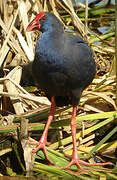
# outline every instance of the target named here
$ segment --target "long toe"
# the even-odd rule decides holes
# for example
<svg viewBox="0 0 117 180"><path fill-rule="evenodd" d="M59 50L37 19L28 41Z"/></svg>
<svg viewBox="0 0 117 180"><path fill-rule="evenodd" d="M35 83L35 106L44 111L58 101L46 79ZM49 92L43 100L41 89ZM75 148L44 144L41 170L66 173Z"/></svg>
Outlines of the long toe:
<svg viewBox="0 0 117 180"><path fill-rule="evenodd" d="M76 165L79 169L83 170L83 167L80 165L83 165L87 167L88 166L101 166L110 165L114 165L110 162L102 163L89 163L82 160L73 158L69 164L64 168L66 169L70 169L70 168L72 165Z"/></svg>
<svg viewBox="0 0 117 180"><path fill-rule="evenodd" d="M89 163L82 160L79 160L79 163L85 166L100 166L113 165L111 162L101 163Z"/></svg>
<svg viewBox="0 0 117 180"><path fill-rule="evenodd" d="M51 142L48 142L47 140L46 144L47 146L51 145Z"/></svg>
<svg viewBox="0 0 117 180"><path fill-rule="evenodd" d="M72 159L72 155L66 154L64 152L64 156L70 159Z"/></svg>
<svg viewBox="0 0 117 180"><path fill-rule="evenodd" d="M39 141L40 142L30 142L28 143L32 145L36 145L38 146L31 151L34 153L35 153L39 151L41 149L43 149L44 154L46 159L51 163L49 164L53 164L49 157L47 153L46 147L45 144L47 143L43 143Z"/></svg>
<svg viewBox="0 0 117 180"><path fill-rule="evenodd" d="M39 142L30 142L29 140L29 144L34 145L39 145Z"/></svg>

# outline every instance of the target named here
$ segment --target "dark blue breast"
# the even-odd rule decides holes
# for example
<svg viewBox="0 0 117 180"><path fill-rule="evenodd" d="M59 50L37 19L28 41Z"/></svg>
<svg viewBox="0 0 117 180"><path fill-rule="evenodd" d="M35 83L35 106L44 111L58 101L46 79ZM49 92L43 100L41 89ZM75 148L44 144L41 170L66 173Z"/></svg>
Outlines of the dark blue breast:
<svg viewBox="0 0 117 180"><path fill-rule="evenodd" d="M58 106L68 105L69 104L76 105L78 102L80 98L82 91L90 84L94 77L95 73L95 63L90 49L86 43L80 38L75 36L63 33L64 34L56 33L49 33L45 32L47 33L43 33L40 39L37 44L36 48L35 59L33 65L33 73L38 83L40 88L45 92L48 97L55 96L56 98L56 102Z"/></svg>

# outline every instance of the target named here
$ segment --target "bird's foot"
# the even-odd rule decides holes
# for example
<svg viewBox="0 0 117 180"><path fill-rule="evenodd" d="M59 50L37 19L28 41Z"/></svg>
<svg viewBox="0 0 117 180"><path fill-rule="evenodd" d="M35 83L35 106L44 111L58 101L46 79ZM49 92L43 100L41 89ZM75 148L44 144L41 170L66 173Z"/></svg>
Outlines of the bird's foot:
<svg viewBox="0 0 117 180"><path fill-rule="evenodd" d="M82 170L84 168L80 165L89 166L99 166L112 165L112 163L111 162L101 163L89 163L79 159L72 159L70 163L65 167L65 169L69 169L72 165L75 165Z"/></svg>
<svg viewBox="0 0 117 180"><path fill-rule="evenodd" d="M39 142L30 142L28 143L32 145L36 145L38 146L31 151L34 153L35 153L41 149L43 149L44 154L46 158L50 163L51 164L53 164L49 157L47 153L46 146L46 145L50 145L52 143L46 142L48 141L41 142L41 138Z"/></svg>
<svg viewBox="0 0 117 180"><path fill-rule="evenodd" d="M70 163L64 168L62 169L71 169L69 168L73 165L76 165L79 169L83 170L83 167L80 165L83 165L87 167L88 166L101 166L110 165L114 165L110 162L102 163L89 163L79 159L78 156L74 157L76 156L73 157L70 155L65 154L65 156L71 159L72 159Z"/></svg>

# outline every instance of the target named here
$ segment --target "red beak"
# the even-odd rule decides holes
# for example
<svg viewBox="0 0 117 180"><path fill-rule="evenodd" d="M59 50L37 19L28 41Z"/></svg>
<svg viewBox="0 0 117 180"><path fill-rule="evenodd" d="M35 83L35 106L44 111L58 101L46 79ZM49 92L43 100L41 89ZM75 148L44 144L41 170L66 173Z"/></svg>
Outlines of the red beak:
<svg viewBox="0 0 117 180"><path fill-rule="evenodd" d="M38 14L31 22L28 26L27 25L26 31L31 32L29 31L39 30L40 29L40 25L39 21L45 14L45 12L42 12Z"/></svg>
<svg viewBox="0 0 117 180"><path fill-rule="evenodd" d="M27 26L26 31L28 31L28 32L40 29L40 25L39 20L37 23L36 19L33 19L29 25Z"/></svg>

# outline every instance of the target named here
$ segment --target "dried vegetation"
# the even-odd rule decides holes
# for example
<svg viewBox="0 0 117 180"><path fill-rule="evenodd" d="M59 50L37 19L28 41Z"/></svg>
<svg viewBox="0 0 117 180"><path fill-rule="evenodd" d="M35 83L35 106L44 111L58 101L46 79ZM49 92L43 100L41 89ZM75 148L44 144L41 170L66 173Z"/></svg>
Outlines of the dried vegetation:
<svg viewBox="0 0 117 180"><path fill-rule="evenodd" d="M82 158L87 159L92 162L95 160L91 156L95 154L96 161L111 161L115 163L117 158L116 155L117 142L116 135L117 129L116 125L117 109L115 102L115 85L114 34L114 26L112 22L114 21L114 7L109 4L105 4L102 6L96 6L92 3L87 7L80 3L76 4L73 7L71 0L49 0L51 1L43 0L24 0L1 0L0 3L0 65L0 109L1 113L0 122L0 139L2 144L0 153L1 157L0 163L5 170L0 171L2 175L5 174L16 176L16 174L9 171L9 166L14 171L23 172L26 170L28 172L33 169L37 173L37 177L47 174L52 178L61 176L74 179L81 173L81 179L90 178L96 179L101 176L106 178L110 177L117 178L116 171L116 167L112 169L101 169L102 175L98 170L88 174L88 171L82 172L73 171L69 172L63 171L57 168L57 166L65 166L68 162L61 153L54 151L54 149L71 154L72 146L72 141L69 126L69 119L71 116L71 107L65 107L56 110L56 117L50 128L49 138L52 143L49 147L48 150L49 155L56 165L54 168L34 160L35 157L32 157L31 151L32 147L28 143L28 131L34 137L38 134L37 140L39 139L44 128L49 110L50 103L41 91L35 87L33 78L31 72L31 66L34 56L34 50L36 42L39 37L39 32L27 33L26 28L30 21L35 17L36 13L44 10L52 12L63 22L66 31L71 30L70 33L80 34L89 44L93 50L97 66L97 74L92 84L84 92L81 99L77 119L78 128L77 139L80 137L78 150ZM11 153L15 150L15 156L17 157L20 168L14 168L11 161L10 166L4 164L3 158L7 154ZM19 138L21 141L24 152L23 162L21 157L18 150L19 146ZM112 27L105 33L101 33L97 27L102 27L104 26ZM43 155L41 150L36 157L43 159ZM20 138L16 136L18 134L20 129ZM89 19L87 16L89 13ZM20 151L22 149L20 145Z"/></svg>

